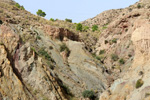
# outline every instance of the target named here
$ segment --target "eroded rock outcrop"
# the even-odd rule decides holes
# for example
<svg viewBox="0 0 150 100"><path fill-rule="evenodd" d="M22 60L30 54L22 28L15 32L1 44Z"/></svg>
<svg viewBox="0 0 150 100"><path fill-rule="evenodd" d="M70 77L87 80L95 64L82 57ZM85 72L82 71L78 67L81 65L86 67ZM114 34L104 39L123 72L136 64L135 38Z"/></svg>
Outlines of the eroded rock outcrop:
<svg viewBox="0 0 150 100"><path fill-rule="evenodd" d="M150 75L149 68L150 70L149 63L149 50L150 46L149 44L150 38L149 40L150 32L149 30L150 26L149 21L147 20L136 20L138 21L134 22L135 25L134 29L135 29L132 34L132 38L131 38L133 42L135 49L135 54L134 61L131 67L127 72L122 75L122 78L121 78L117 80L111 85L110 89L109 89L100 96L100 100L149 100L150 98L150 96L148 95L150 91L149 84L149 79ZM140 79L143 82L139 82ZM137 86L140 85L139 87ZM136 26L136 30L135 28Z"/></svg>
<svg viewBox="0 0 150 100"><path fill-rule="evenodd" d="M12 31L10 27L1 25L0 30L0 44L1 42L0 49L0 56L1 54L0 61L0 67L1 65L0 72L1 70L0 76L1 74L0 81L1 79L0 85L1 89L0 89L3 100L4 99L17 100L15 99L26 100L32 100L37 99L48 98L51 100L63 100L66 98L65 97L58 83L58 82L57 78L53 76L49 70L43 63L41 60L43 58L38 57L38 55L31 48L31 47L30 43L28 43L22 44L19 35L13 31Z"/></svg>
<svg viewBox="0 0 150 100"><path fill-rule="evenodd" d="M45 25L44 27L43 25L44 30L47 34L48 35L55 39L65 40L64 39L65 37L72 40L77 41L79 40L79 36L72 32L67 29L55 27L53 27L49 25Z"/></svg>

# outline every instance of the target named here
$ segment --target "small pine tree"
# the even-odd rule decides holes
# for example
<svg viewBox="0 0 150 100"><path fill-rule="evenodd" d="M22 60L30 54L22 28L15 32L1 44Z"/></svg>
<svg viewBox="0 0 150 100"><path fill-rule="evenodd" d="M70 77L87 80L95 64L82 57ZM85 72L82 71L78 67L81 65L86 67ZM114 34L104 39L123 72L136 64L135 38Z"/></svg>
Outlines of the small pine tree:
<svg viewBox="0 0 150 100"><path fill-rule="evenodd" d="M47 14L40 9L36 12L38 16L40 16L45 17L46 15Z"/></svg>

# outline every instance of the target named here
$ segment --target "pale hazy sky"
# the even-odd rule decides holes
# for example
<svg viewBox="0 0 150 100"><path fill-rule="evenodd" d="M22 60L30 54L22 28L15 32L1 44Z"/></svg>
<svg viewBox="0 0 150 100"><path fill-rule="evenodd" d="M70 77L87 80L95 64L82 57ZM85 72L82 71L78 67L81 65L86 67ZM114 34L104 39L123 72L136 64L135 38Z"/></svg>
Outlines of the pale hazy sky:
<svg viewBox="0 0 150 100"><path fill-rule="evenodd" d="M31 13L36 14L36 11L39 9L41 9L47 14L45 18L48 19L52 18L56 19L57 18L63 20L66 18L72 19L74 23L75 22L78 22L83 21L89 18L91 18L102 12L106 10L113 9L123 8L135 3L136 2L140 0L14 0L19 3L19 4L24 6L26 10L30 11Z"/></svg>

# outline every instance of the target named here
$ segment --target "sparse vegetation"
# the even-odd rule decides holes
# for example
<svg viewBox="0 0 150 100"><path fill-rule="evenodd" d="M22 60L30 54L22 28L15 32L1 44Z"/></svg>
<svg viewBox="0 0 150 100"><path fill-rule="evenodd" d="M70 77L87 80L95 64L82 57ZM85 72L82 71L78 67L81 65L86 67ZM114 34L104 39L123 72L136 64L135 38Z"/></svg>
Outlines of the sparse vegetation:
<svg viewBox="0 0 150 100"><path fill-rule="evenodd" d="M138 10L139 9L142 7L140 3L137 5Z"/></svg>
<svg viewBox="0 0 150 100"><path fill-rule="evenodd" d="M22 10L26 10L25 9L22 5L21 7L19 3L16 3L15 6L20 9Z"/></svg>
<svg viewBox="0 0 150 100"><path fill-rule="evenodd" d="M94 32L98 30L98 26L97 25L93 25L92 28L93 33Z"/></svg>
<svg viewBox="0 0 150 100"><path fill-rule="evenodd" d="M68 57L70 53L70 52L69 48L65 45L67 44L62 43L64 44L60 45L60 52L66 51L67 55Z"/></svg>
<svg viewBox="0 0 150 100"><path fill-rule="evenodd" d="M117 39L115 37L112 41L112 43L117 43Z"/></svg>
<svg viewBox="0 0 150 100"><path fill-rule="evenodd" d="M92 56L96 59L100 61L102 64L103 62L103 61L105 57L103 55L99 56L98 56L94 53L92 53Z"/></svg>
<svg viewBox="0 0 150 100"><path fill-rule="evenodd" d="M124 64L125 62L123 58L122 57L119 61L120 64Z"/></svg>
<svg viewBox="0 0 150 100"><path fill-rule="evenodd" d="M34 90L33 94L34 93L35 96L38 92L37 90Z"/></svg>
<svg viewBox="0 0 150 100"><path fill-rule="evenodd" d="M119 59L118 55L114 54L113 55L112 53L111 58L113 61L117 61Z"/></svg>
<svg viewBox="0 0 150 100"><path fill-rule="evenodd" d="M105 53L105 50L100 50L99 55L100 53L100 55Z"/></svg>
<svg viewBox="0 0 150 100"><path fill-rule="evenodd" d="M49 20L54 22L55 20L52 18Z"/></svg>
<svg viewBox="0 0 150 100"><path fill-rule="evenodd" d="M101 61L101 57L97 56L95 56L96 59Z"/></svg>
<svg viewBox="0 0 150 100"><path fill-rule="evenodd" d="M94 93L95 94L93 91L89 90L84 90L86 91L83 91L82 95L84 98L88 98L93 100L95 97Z"/></svg>
<svg viewBox="0 0 150 100"><path fill-rule="evenodd" d="M76 30L81 31L82 31L82 27L83 27L81 23L77 23L79 24L76 24Z"/></svg>
<svg viewBox="0 0 150 100"><path fill-rule="evenodd" d="M139 88L145 83L141 80L143 79L138 79L140 80L137 80L136 84L136 88Z"/></svg>
<svg viewBox="0 0 150 100"><path fill-rule="evenodd" d="M31 47L31 50L35 52L36 53L37 53L34 47Z"/></svg>
<svg viewBox="0 0 150 100"><path fill-rule="evenodd" d="M132 8L127 9L129 10L130 13L132 10Z"/></svg>
<svg viewBox="0 0 150 100"><path fill-rule="evenodd" d="M90 28L88 26L84 26L83 29L84 32L88 30Z"/></svg>
<svg viewBox="0 0 150 100"><path fill-rule="evenodd" d="M38 16L40 16L45 17L46 15L47 14L40 9L36 12Z"/></svg>
<svg viewBox="0 0 150 100"><path fill-rule="evenodd" d="M129 31L127 30L129 29L125 29L125 32Z"/></svg>
<svg viewBox="0 0 150 100"><path fill-rule="evenodd" d="M61 86L66 94L71 95L73 94L71 93L69 88L65 85L64 84L62 85Z"/></svg>
<svg viewBox="0 0 150 100"><path fill-rule="evenodd" d="M48 53L43 49L45 48L41 48L38 52L38 54L45 57L45 59L53 61L52 60L52 59Z"/></svg>
<svg viewBox="0 0 150 100"><path fill-rule="evenodd" d="M37 37L37 39L41 40L41 38L38 34Z"/></svg>
<svg viewBox="0 0 150 100"><path fill-rule="evenodd" d="M68 22L72 23L72 19L67 19L66 17L65 21Z"/></svg>
<svg viewBox="0 0 150 100"><path fill-rule="evenodd" d="M103 30L106 29L107 29L107 25L109 24L105 24L102 28Z"/></svg>

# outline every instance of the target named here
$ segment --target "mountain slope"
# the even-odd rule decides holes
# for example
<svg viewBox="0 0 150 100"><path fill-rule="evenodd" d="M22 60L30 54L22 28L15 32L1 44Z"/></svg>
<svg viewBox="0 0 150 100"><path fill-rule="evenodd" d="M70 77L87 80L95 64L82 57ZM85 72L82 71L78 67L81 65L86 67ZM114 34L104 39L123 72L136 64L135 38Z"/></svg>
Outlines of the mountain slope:
<svg viewBox="0 0 150 100"><path fill-rule="evenodd" d="M149 14L150 1L148 0L141 0L135 4L131 6L121 10L118 14L112 16L117 16L116 18L112 17L111 16L110 12L116 12L119 10L112 10L104 12L92 19L87 20L82 24L92 25L96 24L100 27L105 27L105 29L103 30L95 47L98 55L102 57L103 57L102 61L106 67L111 70L110 71L112 76L115 80L105 92L100 96L100 100L148 100L150 99L149 92L150 94L149 83L149 30L149 22L150 12ZM109 23L105 23L105 19L106 20L110 20L107 18L114 19L109 21ZM99 53L102 51L106 51L103 55ZM93 23L96 19L97 23ZM115 54L115 56L111 56ZM99 21L102 20L104 21ZM106 19L105 18L106 15Z"/></svg>
<svg viewBox="0 0 150 100"><path fill-rule="evenodd" d="M110 76L105 72L105 68L96 60L92 56L85 48L85 44L81 40L79 36L75 30L73 31L63 28L67 25L73 25L72 24L61 21L52 22L38 16L32 14L22 9L15 6L17 4L13 1L9 0L0 0L0 22L1 20L0 29L0 54L2 55L0 58L0 69L1 75L0 80L0 89L1 99L5 99L14 100L18 99L21 100L64 100L68 99L80 98L83 91L88 89L89 90L97 91L97 96L104 91L108 87L107 82L107 78L105 78ZM62 27L60 26L66 24ZM55 24L59 23L59 25Z"/></svg>
<svg viewBox="0 0 150 100"><path fill-rule="evenodd" d="M83 91L88 90L94 91L94 95L99 97L100 100L150 100L149 77L149 32L150 24L149 26L150 11L149 13L150 4L150 0L141 0L135 4L124 9L110 10L104 12L91 19L82 22L84 28L89 25L89 29L81 31L83 32L76 31L76 24L59 20L53 21L49 21L41 17L32 14L22 8L18 8L13 0L0 0L0 56L0 99L5 100L75 100L81 99ZM100 30L94 31L90 28L94 25L98 25L99 29Z"/></svg>

